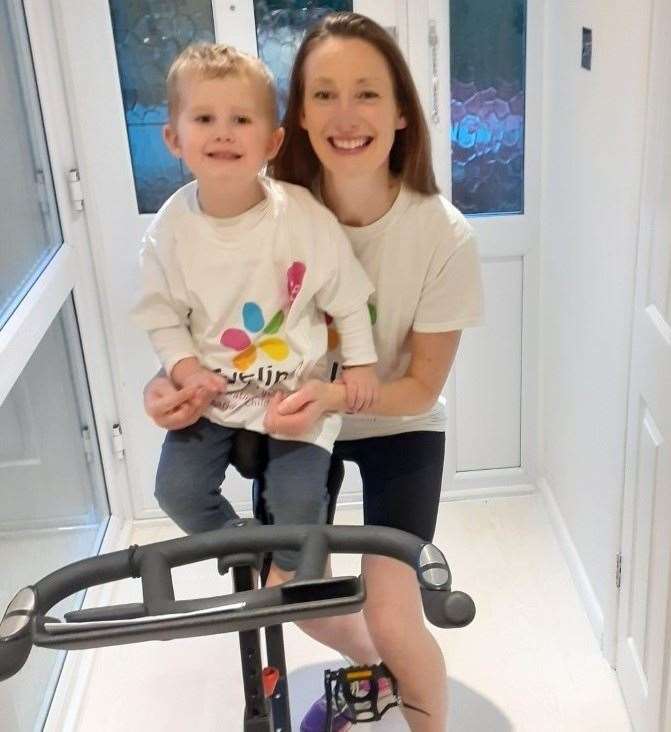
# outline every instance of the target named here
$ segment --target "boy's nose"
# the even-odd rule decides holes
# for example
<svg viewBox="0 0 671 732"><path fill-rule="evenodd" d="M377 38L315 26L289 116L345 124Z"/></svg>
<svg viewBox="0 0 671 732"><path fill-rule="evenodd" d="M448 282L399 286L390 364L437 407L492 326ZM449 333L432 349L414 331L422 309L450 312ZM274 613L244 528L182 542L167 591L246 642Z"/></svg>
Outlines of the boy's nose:
<svg viewBox="0 0 671 732"><path fill-rule="evenodd" d="M234 137L233 130L231 126L227 125L223 125L215 130L215 139L218 141L232 141Z"/></svg>

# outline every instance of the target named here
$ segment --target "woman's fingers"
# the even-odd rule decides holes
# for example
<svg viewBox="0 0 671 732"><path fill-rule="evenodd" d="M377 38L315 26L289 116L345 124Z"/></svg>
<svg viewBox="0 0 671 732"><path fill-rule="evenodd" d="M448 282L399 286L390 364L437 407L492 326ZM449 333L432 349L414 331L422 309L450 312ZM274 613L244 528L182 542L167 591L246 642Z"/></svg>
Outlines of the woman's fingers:
<svg viewBox="0 0 671 732"><path fill-rule="evenodd" d="M152 416L171 413L183 404L196 396L197 389L193 386L179 390L173 389L156 398L151 399L148 407L151 411Z"/></svg>
<svg viewBox="0 0 671 732"><path fill-rule="evenodd" d="M305 385L295 393L285 396L277 406L278 414L285 416L298 412L308 404L314 400L314 396L311 392L309 385Z"/></svg>

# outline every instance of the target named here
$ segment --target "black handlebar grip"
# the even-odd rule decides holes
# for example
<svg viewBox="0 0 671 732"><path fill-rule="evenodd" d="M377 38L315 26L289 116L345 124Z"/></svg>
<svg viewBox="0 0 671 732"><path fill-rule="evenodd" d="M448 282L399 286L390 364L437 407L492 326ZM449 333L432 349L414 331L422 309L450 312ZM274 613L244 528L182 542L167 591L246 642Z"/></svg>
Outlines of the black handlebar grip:
<svg viewBox="0 0 671 732"><path fill-rule="evenodd" d="M433 625L443 628L454 628L467 626L474 618L476 610L472 598L464 592L458 591L431 590L424 588L420 588L424 612L427 618Z"/></svg>
<svg viewBox="0 0 671 732"><path fill-rule="evenodd" d="M33 646L33 639L30 629L31 615L15 615L5 616L0 624L0 681L3 681L21 670L28 657Z"/></svg>

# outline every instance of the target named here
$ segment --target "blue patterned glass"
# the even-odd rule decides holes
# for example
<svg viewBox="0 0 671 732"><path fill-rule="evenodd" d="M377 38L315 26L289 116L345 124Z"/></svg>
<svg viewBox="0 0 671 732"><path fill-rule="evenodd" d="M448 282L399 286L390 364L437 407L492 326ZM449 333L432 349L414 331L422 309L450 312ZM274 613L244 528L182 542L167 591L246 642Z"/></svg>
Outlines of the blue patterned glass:
<svg viewBox="0 0 671 732"><path fill-rule="evenodd" d="M451 74L452 199L455 205L467 215L517 214L524 212L524 145L525 99L526 0L450 0Z"/></svg>
<svg viewBox="0 0 671 732"><path fill-rule="evenodd" d="M295 54L307 30L326 15L332 12L353 10L352 1L334 0L327 2L320 0L301 2L294 0L255 0L254 5L258 52L260 57L272 71L276 80L278 92L278 103L280 118L284 115L288 91L288 83Z"/></svg>
<svg viewBox="0 0 671 732"><path fill-rule="evenodd" d="M162 128L167 120L167 104L165 88L165 79L172 60L183 48L193 42L214 42L214 24L211 0L109 0L116 51L139 213L154 213L172 193L191 179L189 171L167 151L162 139Z"/></svg>

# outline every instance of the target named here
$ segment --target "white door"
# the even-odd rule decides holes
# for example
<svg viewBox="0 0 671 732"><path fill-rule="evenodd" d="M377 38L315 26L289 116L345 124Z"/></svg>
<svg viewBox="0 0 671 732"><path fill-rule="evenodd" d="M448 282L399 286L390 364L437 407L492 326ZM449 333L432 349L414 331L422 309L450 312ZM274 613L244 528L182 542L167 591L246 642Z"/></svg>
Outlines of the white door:
<svg viewBox="0 0 671 732"><path fill-rule="evenodd" d="M161 54L170 56L191 40L216 40L256 53L256 37L253 0L226 1L192 0L182 3L155 3L159 11L152 16L138 3L108 2L104 0L54 0L60 24L58 31L73 104L73 118L86 210L110 346L135 518L159 515L153 497L154 476L164 432L151 425L142 406L142 388L159 365L150 349L145 335L129 323L128 312L139 284L138 261L139 242L157 207L167 196L161 190L160 175L143 195L142 170L131 157L129 145L164 160L166 166L179 164L170 160L156 131L160 126L155 109L132 98L132 89L122 96L110 5L116 9L117 42L134 45L143 61L132 68L122 67L120 73L156 89L157 105L162 99L165 69L161 65ZM402 46L407 42L405 0L355 0L353 9L367 14L389 29L393 28ZM227 477L227 496L241 508L250 506L250 484L232 471ZM292 38L283 37L282 16L273 15L275 51L280 56L290 51ZM130 137L124 112L130 110L138 118Z"/></svg>
<svg viewBox="0 0 671 732"><path fill-rule="evenodd" d="M629 402L622 549L621 591L618 622L617 673L636 732L667 732L671 727L671 678L669 672L669 650L671 639L670 587L671 567L671 206L671 147L668 143L671 133L671 48L667 40L671 37L671 7L663 0L658 0L655 4L645 176L641 213Z"/></svg>

